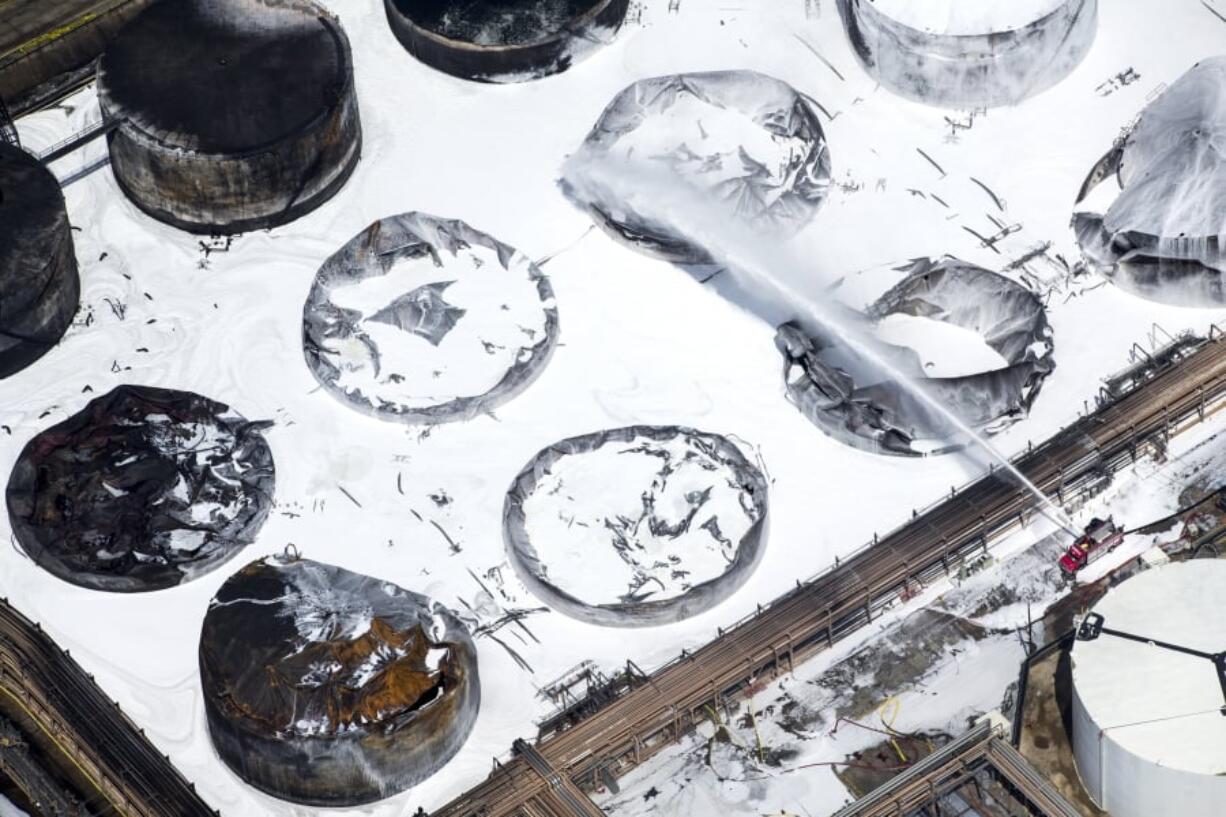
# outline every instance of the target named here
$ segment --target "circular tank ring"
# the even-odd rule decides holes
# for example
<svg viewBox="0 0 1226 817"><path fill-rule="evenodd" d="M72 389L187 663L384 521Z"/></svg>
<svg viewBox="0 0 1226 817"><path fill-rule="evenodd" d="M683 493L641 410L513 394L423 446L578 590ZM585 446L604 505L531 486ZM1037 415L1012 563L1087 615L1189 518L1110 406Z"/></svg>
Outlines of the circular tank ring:
<svg viewBox="0 0 1226 817"><path fill-rule="evenodd" d="M517 574L529 589L558 611L585 622L609 627L643 627L669 624L699 615L726 600L750 578L764 554L768 527L768 486L761 470L747 459L736 443L722 435L679 426L647 426L643 425L603 430L560 440L537 453L514 478L505 498L503 513L503 536L509 560ZM529 536L525 504L552 467L567 456L589 454L610 443L628 444L637 441L665 443L680 438L695 440L708 457L718 460L737 480L750 523L736 545L735 556L721 574L695 584L678 595L664 599L627 602L601 603L582 599L547 578L547 569Z"/></svg>
<svg viewBox="0 0 1226 817"><path fill-rule="evenodd" d="M593 33L600 28L620 29L629 6L629 0L598 0L586 11L573 18L562 28L525 43L499 44L479 44L447 36L426 28L399 9L407 0L385 0L385 9L392 32L409 53L424 64L453 76L474 81L492 83L510 83L538 78L565 71L587 53L567 50L572 43L586 43L589 51L603 45Z"/></svg>

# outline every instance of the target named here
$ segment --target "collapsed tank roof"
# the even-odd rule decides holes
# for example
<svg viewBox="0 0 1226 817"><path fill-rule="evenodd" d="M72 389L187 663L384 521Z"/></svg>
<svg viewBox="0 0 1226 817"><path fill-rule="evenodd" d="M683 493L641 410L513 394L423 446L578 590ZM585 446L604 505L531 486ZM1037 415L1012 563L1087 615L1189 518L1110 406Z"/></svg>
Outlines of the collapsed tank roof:
<svg viewBox="0 0 1226 817"><path fill-rule="evenodd" d="M17 147L0 141L0 322L0 378L12 375L46 353L66 331L76 311L79 294L79 278L65 202L57 180L36 158Z"/></svg>
<svg viewBox="0 0 1226 817"><path fill-rule="evenodd" d="M200 672L210 733L220 757L246 781L275 797L318 806L358 805L393 795L435 773L461 748L476 720L480 696L476 651L465 625L442 605L383 580L291 555L248 564L222 585L204 617L199 650Z"/></svg>
<svg viewBox="0 0 1226 817"><path fill-rule="evenodd" d="M89 402L81 411L30 439L15 464L5 494L15 542L36 563L63 580L85 587L115 592L142 592L175 586L215 569L253 540L272 506L274 471L271 452L261 432L269 424L249 421L224 405L194 393L125 384Z"/></svg>
<svg viewBox="0 0 1226 817"><path fill-rule="evenodd" d="M161 0L131 23L108 49L101 66L107 111L128 117L129 123L175 144L203 152L234 152L255 149L304 129L333 105L347 84L347 53L334 22L301 4L270 5L239 0L193 0L179 3Z"/></svg>

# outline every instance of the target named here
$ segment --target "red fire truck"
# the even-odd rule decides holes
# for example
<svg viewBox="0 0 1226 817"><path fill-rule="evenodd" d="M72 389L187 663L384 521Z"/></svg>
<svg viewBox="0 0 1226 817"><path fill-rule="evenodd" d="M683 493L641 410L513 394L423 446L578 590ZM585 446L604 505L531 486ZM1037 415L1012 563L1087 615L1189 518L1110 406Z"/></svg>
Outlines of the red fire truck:
<svg viewBox="0 0 1226 817"><path fill-rule="evenodd" d="M1065 575L1073 576L1080 570L1103 555L1112 551L1123 541L1124 531L1115 525L1113 518L1109 517L1105 520L1094 518L1085 529L1083 535L1073 543L1058 562Z"/></svg>

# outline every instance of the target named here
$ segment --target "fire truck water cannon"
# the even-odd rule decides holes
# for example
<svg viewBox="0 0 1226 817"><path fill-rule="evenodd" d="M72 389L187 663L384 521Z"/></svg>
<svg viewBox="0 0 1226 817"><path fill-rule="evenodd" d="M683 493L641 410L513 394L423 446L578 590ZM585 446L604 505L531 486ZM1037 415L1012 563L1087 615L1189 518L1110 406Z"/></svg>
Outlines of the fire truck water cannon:
<svg viewBox="0 0 1226 817"><path fill-rule="evenodd" d="M1067 576L1073 577L1079 571L1102 556L1114 550L1123 541L1124 531L1116 525L1111 516L1104 520L1095 518L1087 525L1081 537L1071 544L1058 563Z"/></svg>

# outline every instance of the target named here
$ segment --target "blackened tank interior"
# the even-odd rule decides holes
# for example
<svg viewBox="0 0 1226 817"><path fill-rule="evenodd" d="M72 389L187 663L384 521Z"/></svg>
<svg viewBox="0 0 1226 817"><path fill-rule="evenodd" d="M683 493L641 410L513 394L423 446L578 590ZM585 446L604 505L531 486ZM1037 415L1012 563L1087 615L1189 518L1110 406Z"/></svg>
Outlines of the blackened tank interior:
<svg viewBox="0 0 1226 817"><path fill-rule="evenodd" d="M109 139L113 169L126 194L141 208L163 221L197 232L236 232L281 224L323 203L341 187L358 158L360 134L349 44L337 20L310 0L160 0L132 21L115 40L100 62L98 77L100 104L106 118L127 120Z"/></svg>
<svg viewBox="0 0 1226 817"><path fill-rule="evenodd" d="M474 81L494 83L523 82L562 72L612 40L624 21L630 0L384 0L389 27L408 52L421 62L447 74Z"/></svg>
<svg viewBox="0 0 1226 817"><path fill-rule="evenodd" d="M482 45L524 45L557 33L571 20L584 14L599 4L596 0L393 0L398 10L421 27L447 38Z"/></svg>
<svg viewBox="0 0 1226 817"><path fill-rule="evenodd" d="M209 733L220 757L246 782L275 797L310 805L334 807L361 805L399 793L436 772L461 748L476 721L480 697L476 650L464 624L442 605L380 579L291 555L252 562L223 583L204 618L198 652Z"/></svg>
<svg viewBox="0 0 1226 817"><path fill-rule="evenodd" d="M19 455L7 485L6 501L15 542L36 564L64 581L92 589L116 592L142 592L176 586L213 570L252 542L272 506L274 476L271 452L261 430L269 424L250 421L221 404L194 393L125 384L89 402L82 410L33 437Z"/></svg>
<svg viewBox="0 0 1226 817"><path fill-rule="evenodd" d="M56 178L35 158L18 147L0 141L0 378L9 377L30 365L53 347L70 326L78 306L80 284L73 242L64 199Z"/></svg>

